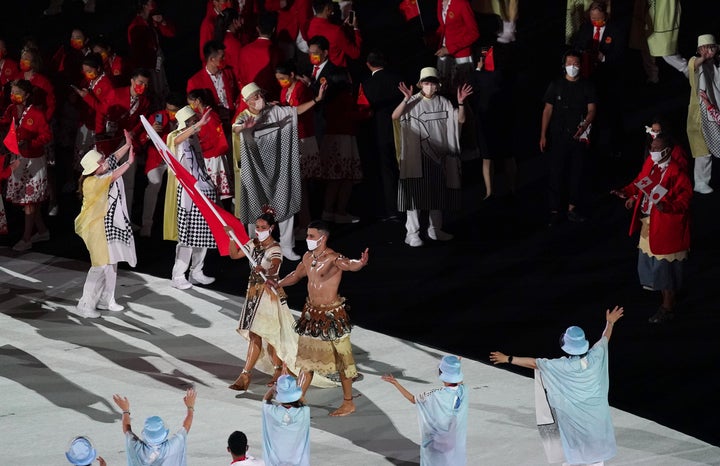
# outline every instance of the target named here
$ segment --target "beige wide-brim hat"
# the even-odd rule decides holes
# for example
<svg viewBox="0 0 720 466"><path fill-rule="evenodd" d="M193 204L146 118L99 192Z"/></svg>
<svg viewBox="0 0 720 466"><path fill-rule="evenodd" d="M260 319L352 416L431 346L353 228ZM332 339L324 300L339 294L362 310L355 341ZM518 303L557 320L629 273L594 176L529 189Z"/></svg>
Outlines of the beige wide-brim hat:
<svg viewBox="0 0 720 466"><path fill-rule="evenodd" d="M423 81L428 80L432 80L439 83L439 75L437 69L433 67L426 67L421 69L420 76L417 85L420 86Z"/></svg>
<svg viewBox="0 0 720 466"><path fill-rule="evenodd" d="M82 175L90 175L96 171L99 167L99 161L104 157L101 153L94 149L92 149L84 155L80 162L83 169Z"/></svg>
<svg viewBox="0 0 720 466"><path fill-rule="evenodd" d="M241 94L244 100L246 100L255 94L261 92L261 89L256 83L252 82L243 87L241 91Z"/></svg>
<svg viewBox="0 0 720 466"><path fill-rule="evenodd" d="M698 45L697 43L698 48L702 46L713 45L717 45L714 35L710 34L703 34L698 37Z"/></svg>
<svg viewBox="0 0 720 466"><path fill-rule="evenodd" d="M187 125L187 121L191 118L196 115L195 111L188 105L186 105L176 112L176 119L178 122L178 129L183 130Z"/></svg>

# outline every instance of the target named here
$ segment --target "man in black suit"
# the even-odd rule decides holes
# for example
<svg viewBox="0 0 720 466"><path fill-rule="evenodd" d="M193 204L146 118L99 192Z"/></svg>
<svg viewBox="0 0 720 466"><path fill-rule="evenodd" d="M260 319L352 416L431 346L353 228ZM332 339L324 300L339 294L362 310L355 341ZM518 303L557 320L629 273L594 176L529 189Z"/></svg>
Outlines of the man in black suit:
<svg viewBox="0 0 720 466"><path fill-rule="evenodd" d="M379 171L379 179L382 189L378 191L382 198L380 215L383 220L396 220L398 213L397 209L398 179L399 175L394 142L393 124L391 115L404 96L397 88L401 81L400 77L385 69L386 63L385 57L380 52L370 52L365 63L372 75L362 83L362 90L373 113L372 122L372 130L374 138L376 159L373 168ZM366 177L370 180L377 177Z"/></svg>
<svg viewBox="0 0 720 466"><path fill-rule="evenodd" d="M304 70L303 78L317 96L323 80L326 80L340 69L329 60L329 40L323 36L313 36L308 42L308 51L310 62L310 67ZM325 127L324 106L321 101L314 107L315 123L315 133L318 146L322 144L322 139L325 133Z"/></svg>

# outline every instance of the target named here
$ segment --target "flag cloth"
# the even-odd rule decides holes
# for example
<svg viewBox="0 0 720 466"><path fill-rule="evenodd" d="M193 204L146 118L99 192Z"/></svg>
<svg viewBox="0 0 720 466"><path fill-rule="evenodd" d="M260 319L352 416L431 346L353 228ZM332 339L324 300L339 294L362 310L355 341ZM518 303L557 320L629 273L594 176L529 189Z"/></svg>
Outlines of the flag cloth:
<svg viewBox="0 0 720 466"><path fill-rule="evenodd" d="M241 221L218 205L207 198L196 186L197 181L175 157L162 139L152 127L145 116L141 116L141 121L150 138L157 150L187 194L200 211L207 223L216 242L220 256L229 256L229 247L228 234L224 229L225 225L231 226L239 247L251 241Z"/></svg>
<svg viewBox="0 0 720 466"><path fill-rule="evenodd" d="M416 0L404 0L399 4L399 9L401 13L405 20L405 21L409 21L416 17L420 15L419 7Z"/></svg>
<svg viewBox="0 0 720 466"><path fill-rule="evenodd" d="M11 124L7 134L3 141L3 142L9 151L16 155L20 155L20 151L18 145L15 121L14 117Z"/></svg>

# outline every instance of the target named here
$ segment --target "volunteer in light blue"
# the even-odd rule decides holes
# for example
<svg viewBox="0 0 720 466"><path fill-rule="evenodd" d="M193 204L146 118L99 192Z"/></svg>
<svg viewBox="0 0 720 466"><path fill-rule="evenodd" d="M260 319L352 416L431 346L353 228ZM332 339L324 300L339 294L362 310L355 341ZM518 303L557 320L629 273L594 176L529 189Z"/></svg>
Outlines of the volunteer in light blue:
<svg viewBox="0 0 720 466"><path fill-rule="evenodd" d="M262 424L263 444L265 463L274 466L310 466L310 444L309 440L310 428L310 410L300 399L302 395L302 388L298 386L296 378L289 375L281 375L278 379L276 384L266 394L264 398Z"/></svg>
<svg viewBox="0 0 720 466"><path fill-rule="evenodd" d="M414 396L406 389L391 375L383 375L382 379L394 385L406 399L417 406L422 439L421 444L421 466L464 466L467 462L466 444L467 438L467 422L469 403L463 380L460 357L449 355L443 357L439 365L439 378L443 383L443 387Z"/></svg>
<svg viewBox="0 0 720 466"><path fill-rule="evenodd" d="M492 352L489 359L494 363L508 363L528 368L539 370L547 395L547 399L556 416L566 464L577 465L581 464L600 465L616 455L617 449L608 400L609 381L608 364L608 345L614 325L623 315L623 308L616 305L613 310L606 310L606 327L599 341L590 349L584 331L575 325L568 328L561 337L561 348L568 356L552 359L507 356L499 352Z"/></svg>
<svg viewBox="0 0 720 466"><path fill-rule="evenodd" d="M67 451L65 454L67 459L72 465L79 466L91 466L93 462L96 458L100 466L106 466L105 460L101 457L97 455L97 452L89 438L84 436L77 436L71 440Z"/></svg>

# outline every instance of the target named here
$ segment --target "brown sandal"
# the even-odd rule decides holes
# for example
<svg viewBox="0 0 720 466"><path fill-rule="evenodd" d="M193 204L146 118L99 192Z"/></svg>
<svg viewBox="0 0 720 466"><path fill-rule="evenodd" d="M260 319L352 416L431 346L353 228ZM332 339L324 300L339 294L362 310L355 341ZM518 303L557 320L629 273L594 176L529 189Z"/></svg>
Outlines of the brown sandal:
<svg viewBox="0 0 720 466"><path fill-rule="evenodd" d="M279 366L274 366L274 372L272 378L267 384L268 387L272 387L276 382L278 378L282 375L282 371L283 367L282 365L277 365Z"/></svg>
<svg viewBox="0 0 720 466"><path fill-rule="evenodd" d="M229 385L228 389L239 391L246 391L249 387L251 379L251 374L247 371L243 369L241 373L238 377L233 384Z"/></svg>

